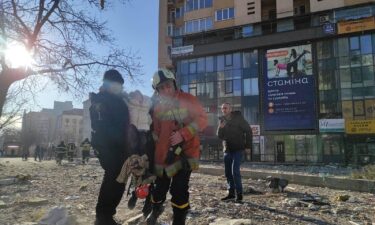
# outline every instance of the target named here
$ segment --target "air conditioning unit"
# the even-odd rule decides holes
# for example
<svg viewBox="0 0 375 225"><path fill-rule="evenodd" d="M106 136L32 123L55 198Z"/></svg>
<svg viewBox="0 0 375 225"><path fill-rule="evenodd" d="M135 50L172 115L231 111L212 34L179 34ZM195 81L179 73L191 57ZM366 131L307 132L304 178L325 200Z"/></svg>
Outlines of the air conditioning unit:
<svg viewBox="0 0 375 225"><path fill-rule="evenodd" d="M319 20L320 24L325 24L323 23L329 22L329 15L321 15L320 17L319 15Z"/></svg>

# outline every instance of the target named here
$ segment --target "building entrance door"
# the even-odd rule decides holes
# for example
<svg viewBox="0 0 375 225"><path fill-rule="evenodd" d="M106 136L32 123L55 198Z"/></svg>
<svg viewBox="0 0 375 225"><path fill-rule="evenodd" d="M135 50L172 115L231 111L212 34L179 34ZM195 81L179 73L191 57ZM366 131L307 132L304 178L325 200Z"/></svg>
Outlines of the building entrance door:
<svg viewBox="0 0 375 225"><path fill-rule="evenodd" d="M279 141L277 142L276 143L276 152L277 162L285 162L285 145L284 141Z"/></svg>

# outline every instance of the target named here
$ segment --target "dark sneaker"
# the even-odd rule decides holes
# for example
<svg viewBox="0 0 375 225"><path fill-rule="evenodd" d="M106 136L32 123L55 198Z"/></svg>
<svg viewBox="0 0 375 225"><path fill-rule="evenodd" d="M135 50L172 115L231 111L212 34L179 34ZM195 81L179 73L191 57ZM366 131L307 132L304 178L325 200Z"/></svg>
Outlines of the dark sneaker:
<svg viewBox="0 0 375 225"><path fill-rule="evenodd" d="M225 201L234 200L235 199L235 195L231 194L228 194L227 196L221 199L221 201Z"/></svg>
<svg viewBox="0 0 375 225"><path fill-rule="evenodd" d="M242 193L238 193L236 198L236 202L242 202L243 198L243 197Z"/></svg>
<svg viewBox="0 0 375 225"><path fill-rule="evenodd" d="M119 223L118 223L111 217L97 217L95 221L94 225L123 225Z"/></svg>

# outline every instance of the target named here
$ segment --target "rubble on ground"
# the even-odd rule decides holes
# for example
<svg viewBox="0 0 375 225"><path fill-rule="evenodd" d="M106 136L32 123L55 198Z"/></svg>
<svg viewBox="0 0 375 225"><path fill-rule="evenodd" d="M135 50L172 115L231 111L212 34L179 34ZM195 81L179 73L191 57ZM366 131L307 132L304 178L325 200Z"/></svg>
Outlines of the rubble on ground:
<svg viewBox="0 0 375 225"><path fill-rule="evenodd" d="M267 190L269 183L265 179L253 180L244 178L244 199L242 203L220 201L226 194L225 176L212 176L194 173L193 172L190 185L191 209L187 217L187 225L254 224L328 224L356 224L371 225L375 224L375 195L370 193L363 193L297 185L288 183L283 193L273 193ZM93 224L95 216L95 207L103 173L96 159L92 159L88 165L81 165L79 161L72 163L63 162L63 166L59 166L53 161L35 162L31 160L8 159L0 159L0 181L4 181L0 188L0 225L13 225L52 224L57 221L61 224L68 225L80 224L85 225ZM143 201L139 201L133 210L127 209L127 198L126 193L118 209L117 218L124 224L139 224L143 219L140 214ZM170 204L168 199L166 208L160 219L160 224L169 224L172 216Z"/></svg>

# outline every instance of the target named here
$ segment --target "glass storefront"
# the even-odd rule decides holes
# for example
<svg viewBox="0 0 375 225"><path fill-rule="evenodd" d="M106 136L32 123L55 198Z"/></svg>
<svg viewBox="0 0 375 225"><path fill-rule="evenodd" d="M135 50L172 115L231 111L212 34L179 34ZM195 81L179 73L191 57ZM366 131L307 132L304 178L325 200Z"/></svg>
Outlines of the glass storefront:
<svg viewBox="0 0 375 225"><path fill-rule="evenodd" d="M374 73L375 45L375 34L364 34L355 36L345 37L317 42L316 46L317 52L319 80L319 103L320 107L319 116L320 119L327 119L342 118L346 121L357 120L373 120L375 117L375 77ZM329 134L320 136L322 140L321 145L323 153L323 162L339 162L349 164L365 164L375 162L372 142L367 139L375 134L365 134L351 135L342 133L340 134Z"/></svg>

